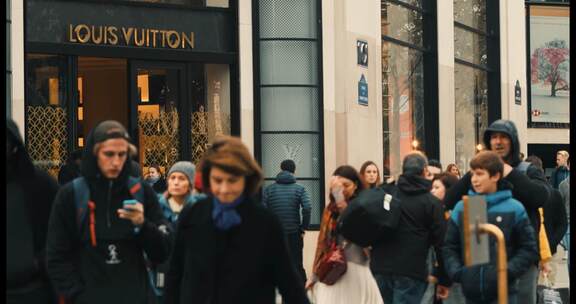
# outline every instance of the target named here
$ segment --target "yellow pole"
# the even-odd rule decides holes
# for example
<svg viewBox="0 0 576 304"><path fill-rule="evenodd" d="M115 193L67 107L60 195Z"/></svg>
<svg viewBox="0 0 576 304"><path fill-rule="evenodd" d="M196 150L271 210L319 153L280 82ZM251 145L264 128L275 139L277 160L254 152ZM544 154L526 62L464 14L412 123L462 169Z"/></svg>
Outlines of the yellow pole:
<svg viewBox="0 0 576 304"><path fill-rule="evenodd" d="M497 239L497 248L498 252L497 263L498 287L498 304L507 304L508 302L507 272L507 258L504 235L500 229L496 225L485 223L487 224L479 224L479 233L489 233Z"/></svg>

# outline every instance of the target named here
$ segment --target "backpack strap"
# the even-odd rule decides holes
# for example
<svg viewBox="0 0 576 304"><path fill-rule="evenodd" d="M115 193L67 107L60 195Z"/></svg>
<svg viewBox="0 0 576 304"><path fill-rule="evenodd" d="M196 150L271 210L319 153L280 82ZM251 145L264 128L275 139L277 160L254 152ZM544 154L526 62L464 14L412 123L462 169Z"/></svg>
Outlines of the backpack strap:
<svg viewBox="0 0 576 304"><path fill-rule="evenodd" d="M82 239L83 234L82 232L89 210L89 217L90 239L91 244L94 248L96 246L95 221L95 206L94 202L90 200L90 193L88 185L84 177L79 177L73 180L74 196L75 205L76 211L76 221L79 233Z"/></svg>
<svg viewBox="0 0 576 304"><path fill-rule="evenodd" d="M532 164L530 162L522 161L517 165L515 169L516 169L523 173L524 175L525 173L526 175L528 167Z"/></svg>

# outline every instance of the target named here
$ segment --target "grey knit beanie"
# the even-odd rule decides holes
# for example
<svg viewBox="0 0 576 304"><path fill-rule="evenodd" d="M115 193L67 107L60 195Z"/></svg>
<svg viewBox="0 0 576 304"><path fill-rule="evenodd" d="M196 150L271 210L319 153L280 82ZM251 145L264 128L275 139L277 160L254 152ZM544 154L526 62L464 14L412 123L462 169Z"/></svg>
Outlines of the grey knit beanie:
<svg viewBox="0 0 576 304"><path fill-rule="evenodd" d="M186 175L192 188L194 184L195 170L195 165L192 163L188 161L179 161L174 164L170 169L167 175L167 179L174 172L178 172L182 173Z"/></svg>

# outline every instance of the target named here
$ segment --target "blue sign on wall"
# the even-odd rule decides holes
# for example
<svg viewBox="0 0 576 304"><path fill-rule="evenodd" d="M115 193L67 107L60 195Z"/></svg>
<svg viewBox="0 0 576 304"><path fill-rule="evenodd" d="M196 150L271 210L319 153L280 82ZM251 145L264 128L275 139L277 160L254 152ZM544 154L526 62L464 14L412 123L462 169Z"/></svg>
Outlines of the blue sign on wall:
<svg viewBox="0 0 576 304"><path fill-rule="evenodd" d="M366 80L364 75L362 74L360 81L358 83L358 103L361 105L368 106L368 84Z"/></svg>

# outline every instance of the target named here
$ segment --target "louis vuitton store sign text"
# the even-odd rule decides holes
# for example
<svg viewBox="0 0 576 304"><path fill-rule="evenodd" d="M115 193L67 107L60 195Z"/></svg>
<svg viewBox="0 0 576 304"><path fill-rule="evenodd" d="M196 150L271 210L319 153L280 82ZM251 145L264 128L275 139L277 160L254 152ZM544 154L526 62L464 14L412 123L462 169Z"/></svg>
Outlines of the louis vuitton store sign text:
<svg viewBox="0 0 576 304"><path fill-rule="evenodd" d="M69 24L67 38L68 42L84 44L107 45L117 46L118 45L153 48L190 49L194 49L194 32L180 32L173 30L165 30L142 28L129 27L101 26L82 24L75 25Z"/></svg>

